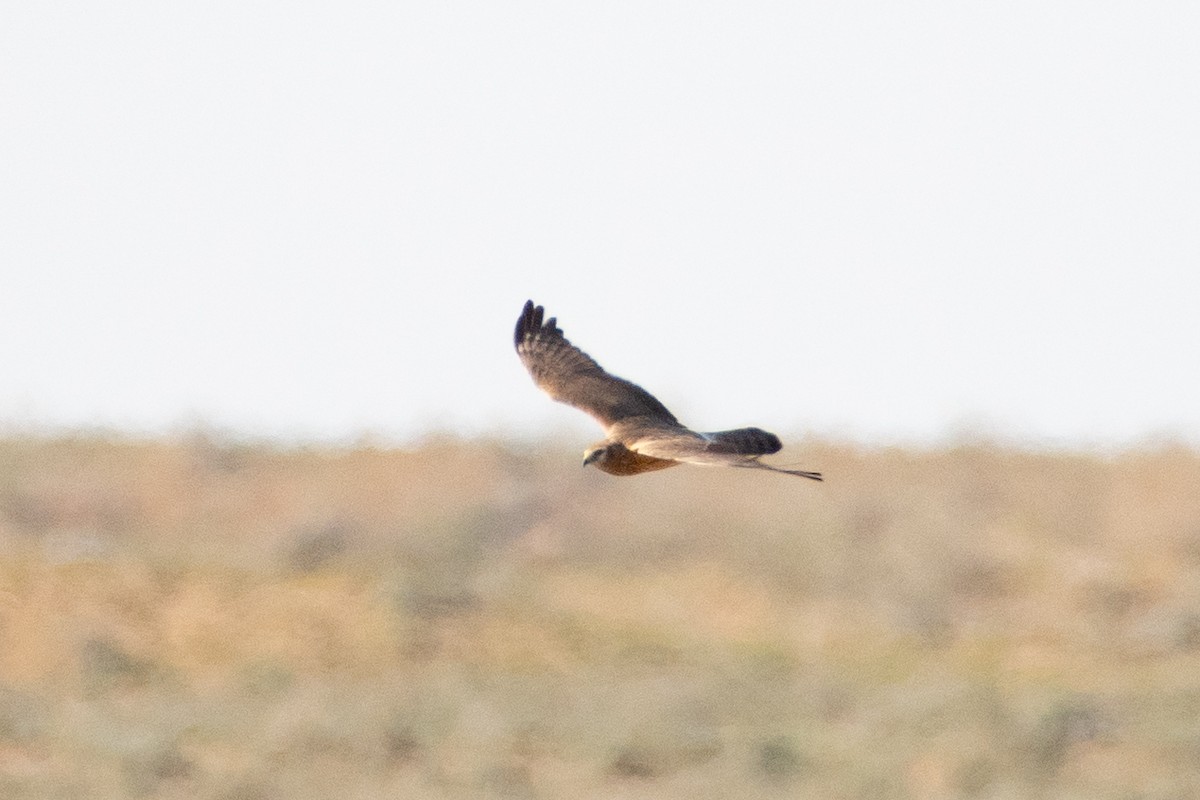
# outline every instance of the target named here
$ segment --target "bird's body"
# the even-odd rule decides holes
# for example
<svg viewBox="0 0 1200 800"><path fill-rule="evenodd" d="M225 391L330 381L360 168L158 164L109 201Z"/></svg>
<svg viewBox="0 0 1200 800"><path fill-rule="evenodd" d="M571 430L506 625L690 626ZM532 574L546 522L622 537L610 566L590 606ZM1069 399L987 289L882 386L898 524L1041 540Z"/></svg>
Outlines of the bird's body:
<svg viewBox="0 0 1200 800"><path fill-rule="evenodd" d="M681 424L659 400L638 385L607 373L598 363L567 340L553 318L544 321L544 309L528 300L516 325L514 340L518 354L536 383L554 399L580 408L604 425L606 439L586 451L585 462L613 475L633 475L686 463L762 469L821 480L821 473L784 469L760 462L759 457L780 451L782 444L776 435L755 427L705 433L693 431Z"/></svg>
<svg viewBox="0 0 1200 800"><path fill-rule="evenodd" d="M593 464L604 472L619 476L628 476L680 465L680 461L650 457L629 449L619 442L613 442L606 440L585 452L584 465Z"/></svg>

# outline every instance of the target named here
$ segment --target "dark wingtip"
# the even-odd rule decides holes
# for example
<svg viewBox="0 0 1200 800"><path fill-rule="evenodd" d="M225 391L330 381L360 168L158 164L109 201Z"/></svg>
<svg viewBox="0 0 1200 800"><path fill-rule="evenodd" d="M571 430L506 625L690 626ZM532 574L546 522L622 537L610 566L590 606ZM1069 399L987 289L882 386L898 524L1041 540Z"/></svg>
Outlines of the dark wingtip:
<svg viewBox="0 0 1200 800"><path fill-rule="evenodd" d="M541 322L542 307L536 306L532 300L527 300L517 321L514 333L514 345L519 347L528 334L539 327Z"/></svg>
<svg viewBox="0 0 1200 800"><path fill-rule="evenodd" d="M514 334L514 344L519 348L523 341L532 334L538 331L561 334L561 330L557 328L556 318L552 317L543 324L544 312L544 307L540 305L535 305L532 300L527 300L517 322Z"/></svg>
<svg viewBox="0 0 1200 800"><path fill-rule="evenodd" d="M782 448L782 443L778 436L761 428L753 427L744 430L746 443L752 448L754 453L762 455L778 453Z"/></svg>

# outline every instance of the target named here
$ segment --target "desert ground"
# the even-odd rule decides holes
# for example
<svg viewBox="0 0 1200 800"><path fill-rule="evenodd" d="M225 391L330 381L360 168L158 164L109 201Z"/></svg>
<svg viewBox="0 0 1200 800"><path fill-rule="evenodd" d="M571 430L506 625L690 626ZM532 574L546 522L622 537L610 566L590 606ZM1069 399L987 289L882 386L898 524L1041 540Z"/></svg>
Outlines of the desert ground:
<svg viewBox="0 0 1200 800"><path fill-rule="evenodd" d="M0 798L296 800L315 798L933 798L1175 800L1200 796L1200 453L1164 443L1106 453L1025 450L981 443L922 450L793 439L785 461L826 473L825 483L754 471L680 468L622 480L579 467L583 442L431 439L411 448L298 446L238 442L200 433L150 439L100 434L38 435L10 432L0 439Z"/></svg>

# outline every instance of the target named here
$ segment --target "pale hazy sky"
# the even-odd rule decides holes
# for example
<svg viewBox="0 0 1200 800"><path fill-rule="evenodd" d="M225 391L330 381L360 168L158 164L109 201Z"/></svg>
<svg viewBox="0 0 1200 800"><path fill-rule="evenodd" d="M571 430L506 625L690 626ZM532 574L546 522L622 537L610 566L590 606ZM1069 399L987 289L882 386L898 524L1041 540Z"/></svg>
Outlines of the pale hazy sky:
<svg viewBox="0 0 1200 800"><path fill-rule="evenodd" d="M1115 444L1167 433L1200 442L1200 5L1188 2L497 3L493 2L24 2L5 3L0 20L0 423L168 430L197 421L254 435L344 438L365 430L406 438L440 426L524 434L545 426L590 432L591 421L537 393L512 352L511 328L527 296L547 305L571 337L613 372L644 384L688 423L707 430L753 423L779 432L922 441L971 425L1032 442Z"/></svg>

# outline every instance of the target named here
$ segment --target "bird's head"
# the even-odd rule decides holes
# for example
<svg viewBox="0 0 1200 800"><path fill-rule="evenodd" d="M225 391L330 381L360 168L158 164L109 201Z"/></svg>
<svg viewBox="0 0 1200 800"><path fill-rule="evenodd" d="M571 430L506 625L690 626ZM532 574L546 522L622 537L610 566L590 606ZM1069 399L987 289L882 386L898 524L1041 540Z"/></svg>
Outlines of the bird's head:
<svg viewBox="0 0 1200 800"><path fill-rule="evenodd" d="M583 467L599 462L603 463L608 454L608 448L606 443L588 448L584 453Z"/></svg>

